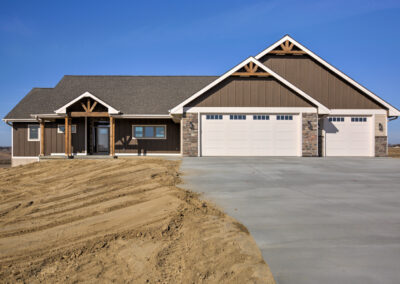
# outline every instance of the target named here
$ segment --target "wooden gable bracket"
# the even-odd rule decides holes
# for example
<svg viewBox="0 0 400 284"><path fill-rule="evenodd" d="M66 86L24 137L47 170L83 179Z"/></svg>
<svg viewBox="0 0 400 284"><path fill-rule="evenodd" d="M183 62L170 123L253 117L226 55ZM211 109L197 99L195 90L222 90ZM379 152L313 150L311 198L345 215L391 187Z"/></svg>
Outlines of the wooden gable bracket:
<svg viewBox="0 0 400 284"><path fill-rule="evenodd" d="M90 104L90 100L88 97L87 101L87 105L85 105L82 101L81 104L82 108L86 111L84 112L90 113L88 112L93 112L94 109L97 104L97 100L96 102L95 100L92 106Z"/></svg>
<svg viewBox="0 0 400 284"><path fill-rule="evenodd" d="M282 50L273 50L268 53L277 54L306 54L306 52L302 50L293 50L294 44L290 42L288 41L290 40L286 40L285 42L280 45L280 46Z"/></svg>
<svg viewBox="0 0 400 284"><path fill-rule="evenodd" d="M247 71L245 72L236 72L231 75L233 76L248 77L253 76L262 77L266 77L270 76L270 74L266 72L257 72L258 68L258 65L254 64L253 62L249 62L249 64L245 65L244 68Z"/></svg>
<svg viewBox="0 0 400 284"><path fill-rule="evenodd" d="M86 106L82 101L81 104L81 105L84 110L84 112L72 112L69 114L71 118L72 117L108 117L110 113L106 112L93 112L93 111L96 106L98 102L96 100L91 106L91 102L89 97L87 100Z"/></svg>

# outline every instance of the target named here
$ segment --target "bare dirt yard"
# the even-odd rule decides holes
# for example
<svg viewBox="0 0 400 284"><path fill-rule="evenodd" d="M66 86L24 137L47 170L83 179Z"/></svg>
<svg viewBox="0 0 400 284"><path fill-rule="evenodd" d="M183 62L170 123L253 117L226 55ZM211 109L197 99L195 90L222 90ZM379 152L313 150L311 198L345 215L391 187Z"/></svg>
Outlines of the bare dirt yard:
<svg viewBox="0 0 400 284"><path fill-rule="evenodd" d="M388 153L389 157L400 158L400 147L394 148L396 147L389 147L388 149Z"/></svg>
<svg viewBox="0 0 400 284"><path fill-rule="evenodd" d="M180 182L179 161L145 158L136 159L47 161L14 168L0 169L0 282L53 283L59 282L72 283L82 282L89 283L109 282L124 283L274 283L272 275L257 246L245 227L210 204L199 199L198 195L176 187Z"/></svg>

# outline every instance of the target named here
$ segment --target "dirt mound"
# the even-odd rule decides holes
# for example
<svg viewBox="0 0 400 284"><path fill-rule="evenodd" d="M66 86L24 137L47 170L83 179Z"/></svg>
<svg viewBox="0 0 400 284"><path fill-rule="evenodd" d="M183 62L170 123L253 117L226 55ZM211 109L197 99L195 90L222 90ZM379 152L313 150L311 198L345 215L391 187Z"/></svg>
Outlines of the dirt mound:
<svg viewBox="0 0 400 284"><path fill-rule="evenodd" d="M0 169L0 278L4 282L77 282L96 283L100 281L126 283L274 283L270 272L252 238L245 227L210 204L200 200L196 194L181 189L176 186L180 181L178 169L180 162L158 159L138 158L136 159L49 161L8 169Z"/></svg>

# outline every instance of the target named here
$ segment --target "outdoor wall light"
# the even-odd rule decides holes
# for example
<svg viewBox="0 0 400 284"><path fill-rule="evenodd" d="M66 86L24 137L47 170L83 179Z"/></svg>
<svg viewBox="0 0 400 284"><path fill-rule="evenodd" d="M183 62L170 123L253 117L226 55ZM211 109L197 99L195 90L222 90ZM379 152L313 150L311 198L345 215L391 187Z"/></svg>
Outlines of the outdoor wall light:
<svg viewBox="0 0 400 284"><path fill-rule="evenodd" d="M383 131L383 124L381 123L379 123L379 131Z"/></svg>
<svg viewBox="0 0 400 284"><path fill-rule="evenodd" d="M311 121L308 121L308 126L309 130L313 130L313 127Z"/></svg>
<svg viewBox="0 0 400 284"><path fill-rule="evenodd" d="M189 124L190 129L193 130L194 129L194 125L191 121Z"/></svg>

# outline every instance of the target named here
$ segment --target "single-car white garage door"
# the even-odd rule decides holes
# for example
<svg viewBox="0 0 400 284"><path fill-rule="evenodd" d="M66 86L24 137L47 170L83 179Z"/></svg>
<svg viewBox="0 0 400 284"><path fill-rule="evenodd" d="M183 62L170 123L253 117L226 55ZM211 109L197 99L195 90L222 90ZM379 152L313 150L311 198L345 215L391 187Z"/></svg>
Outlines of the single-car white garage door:
<svg viewBox="0 0 400 284"><path fill-rule="evenodd" d="M372 117L362 116L332 116L324 119L324 126L326 138L325 145L326 156L373 156L374 154L373 150L374 144L373 139Z"/></svg>
<svg viewBox="0 0 400 284"><path fill-rule="evenodd" d="M201 156L301 156L301 136L299 115L255 114L206 114L201 116Z"/></svg>

